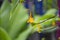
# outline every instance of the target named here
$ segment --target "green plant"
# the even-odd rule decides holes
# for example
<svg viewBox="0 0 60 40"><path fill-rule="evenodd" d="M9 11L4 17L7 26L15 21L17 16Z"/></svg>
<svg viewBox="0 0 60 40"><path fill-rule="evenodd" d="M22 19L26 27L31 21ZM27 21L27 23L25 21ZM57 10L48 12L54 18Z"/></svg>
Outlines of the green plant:
<svg viewBox="0 0 60 40"><path fill-rule="evenodd" d="M22 3L19 3L19 0L12 0L11 4L10 2L7 1L9 0L4 0L4 1L0 9L0 40L26 40L28 36L31 32L33 27L26 27L28 26L27 23L28 16L27 9L26 10Z"/></svg>
<svg viewBox="0 0 60 40"><path fill-rule="evenodd" d="M28 38L29 34L31 34L35 32L36 31L41 30L42 32L46 30L43 28L48 28L46 27L48 26L49 30L47 29L48 30L47 33L48 31L53 28L54 29L56 27L49 28L52 22L53 21L54 21L56 17L55 15L56 9L52 9L48 11L45 15L41 16L37 15L34 15L34 23L31 23L27 24L27 21L29 17L28 14L28 10L24 8L26 7L23 6L23 3L19 3L19 0L12 0L11 4L10 2L9 4L8 0L4 0L4 1L0 9L0 40L26 40ZM55 17L51 20L46 20L45 22L41 23L39 23L39 22L49 18L52 18L50 17ZM43 26L42 27L42 28L38 28L38 23ZM48 25L45 27L46 26L44 26L43 25ZM53 13L53 14L52 15L52 13ZM48 16L48 17L47 18L47 16ZM36 19L37 19L37 20L36 21ZM53 20L53 19L54 19L54 20Z"/></svg>

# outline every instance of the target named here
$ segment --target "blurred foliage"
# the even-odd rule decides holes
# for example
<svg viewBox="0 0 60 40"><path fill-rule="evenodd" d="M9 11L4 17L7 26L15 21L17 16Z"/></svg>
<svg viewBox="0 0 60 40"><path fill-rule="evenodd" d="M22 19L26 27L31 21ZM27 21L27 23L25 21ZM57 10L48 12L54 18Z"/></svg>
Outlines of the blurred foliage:
<svg viewBox="0 0 60 40"><path fill-rule="evenodd" d="M19 0L12 0L11 4L10 2L8 2L8 0L4 0L4 1L0 9L0 40L26 40L28 38L29 34L31 34L38 30L39 28L37 26L38 23L41 24L42 27L42 29L40 28L40 30L42 30L42 32L45 31L45 29L43 29L48 27L49 29L46 29L46 32L48 32L49 30L54 29L55 30L54 28L56 27L51 27L50 25L51 25L52 22L55 20L56 16L55 14L57 10L56 9L51 9L46 12L45 15L42 16L39 16L39 15L34 15L34 23L37 23L37 24L35 24L33 25L33 24L27 24L27 21L29 17L28 15L28 10L27 9L25 9L25 7L23 6L23 3L19 3ZM44 20L47 20L42 23L39 23L40 22ZM51 20L49 18L55 17ZM48 21L47 19L49 19ZM46 25L47 25L47 26ZM45 26L46 26L46 27ZM50 28L49 28L50 27ZM48 31L47 30L48 30Z"/></svg>
<svg viewBox="0 0 60 40"><path fill-rule="evenodd" d="M19 0L12 0L11 4L10 2L7 1L9 0L4 0L4 1L0 9L0 40L26 40L28 36L32 30L32 27L27 27L27 22L28 16L27 12L28 14L27 10L27 8L26 10L22 3L19 3Z"/></svg>

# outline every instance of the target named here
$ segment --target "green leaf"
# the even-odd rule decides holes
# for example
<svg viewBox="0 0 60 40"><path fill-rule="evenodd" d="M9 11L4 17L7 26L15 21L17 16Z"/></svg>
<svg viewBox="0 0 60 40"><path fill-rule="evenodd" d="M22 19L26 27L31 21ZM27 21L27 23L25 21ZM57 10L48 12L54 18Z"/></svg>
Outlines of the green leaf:
<svg viewBox="0 0 60 40"><path fill-rule="evenodd" d="M11 40L10 36L8 34L4 29L0 27L0 40Z"/></svg>
<svg viewBox="0 0 60 40"><path fill-rule="evenodd" d="M1 20L0 26L2 26L3 28L7 29L8 26L9 18L10 18L10 9L11 9L10 4L7 3L8 5L7 7L2 7L2 9L1 9L0 20ZM4 9L4 8L6 8ZM4 11L3 11L4 10Z"/></svg>
<svg viewBox="0 0 60 40"><path fill-rule="evenodd" d="M56 30L56 27L53 26L52 28L52 22L56 21L57 16L56 13L57 10L55 9L51 9L47 11L45 15L41 16L37 15L35 17L35 23L39 23L40 23L40 24L42 27L40 30L47 32L51 32ZM55 18L52 18L53 17ZM49 19L50 18L52 19ZM41 22L42 22L42 23L41 24ZM36 24L36 25L37 25L38 24Z"/></svg>
<svg viewBox="0 0 60 40"><path fill-rule="evenodd" d="M18 0L11 0L14 7L19 1L20 0Z"/></svg>
<svg viewBox="0 0 60 40"><path fill-rule="evenodd" d="M8 0L4 0L4 1L1 7L1 12L5 11L9 6L10 8L10 2L9 4Z"/></svg>
<svg viewBox="0 0 60 40"><path fill-rule="evenodd" d="M57 30L57 27L55 26L50 26L41 30L44 30L41 32L46 33L47 32L48 33L53 32Z"/></svg>
<svg viewBox="0 0 60 40"><path fill-rule="evenodd" d="M31 24L30 23L28 28L29 29L27 29L21 33L20 34L17 38L16 40L26 40L29 35L30 34L31 34L33 28Z"/></svg>
<svg viewBox="0 0 60 40"><path fill-rule="evenodd" d="M19 0L11 0L12 1L11 4L12 9L11 7L11 12L10 12L12 15L19 2Z"/></svg>
<svg viewBox="0 0 60 40"><path fill-rule="evenodd" d="M38 23L45 20L50 18L56 16L57 9L56 11L56 9L52 9L48 10L43 16L36 15L34 16L35 20L35 23Z"/></svg>
<svg viewBox="0 0 60 40"><path fill-rule="evenodd" d="M56 15L57 10L55 9L51 9L49 10L45 13L46 14L42 16L42 20L47 19L58 15Z"/></svg>
<svg viewBox="0 0 60 40"><path fill-rule="evenodd" d="M55 18L51 18L53 19L46 20L46 21L40 24L43 26L47 26L47 27L52 25L52 23L56 21Z"/></svg>
<svg viewBox="0 0 60 40"><path fill-rule="evenodd" d="M18 4L14 12L11 17L10 22L10 26L11 24L10 28L11 27L9 31L9 35L13 38L15 38L18 33L19 31L20 33L21 29L25 27L26 24L27 26L27 22L28 16L27 11L23 6L22 4Z"/></svg>

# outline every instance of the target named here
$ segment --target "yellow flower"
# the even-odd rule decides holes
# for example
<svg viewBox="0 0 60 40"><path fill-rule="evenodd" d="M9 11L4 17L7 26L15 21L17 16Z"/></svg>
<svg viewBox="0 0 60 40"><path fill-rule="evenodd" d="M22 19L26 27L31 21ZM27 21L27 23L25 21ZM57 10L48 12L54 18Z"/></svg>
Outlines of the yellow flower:
<svg viewBox="0 0 60 40"><path fill-rule="evenodd" d="M30 11L30 16L27 22L29 23L33 23L34 21L33 16L32 18L32 13Z"/></svg>
<svg viewBox="0 0 60 40"><path fill-rule="evenodd" d="M25 0L20 0L20 3L23 3L24 1Z"/></svg>
<svg viewBox="0 0 60 40"><path fill-rule="evenodd" d="M37 30L39 34L41 31L42 26L39 24L37 25L38 29L39 30Z"/></svg>
<svg viewBox="0 0 60 40"><path fill-rule="evenodd" d="M54 22L52 22L52 26L55 26L57 24Z"/></svg>

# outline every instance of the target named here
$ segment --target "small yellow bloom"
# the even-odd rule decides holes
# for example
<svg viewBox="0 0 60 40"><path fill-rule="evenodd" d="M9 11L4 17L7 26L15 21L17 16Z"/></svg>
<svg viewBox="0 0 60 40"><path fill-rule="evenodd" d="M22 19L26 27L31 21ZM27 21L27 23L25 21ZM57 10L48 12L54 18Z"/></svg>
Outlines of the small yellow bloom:
<svg viewBox="0 0 60 40"><path fill-rule="evenodd" d="M41 31L40 29L43 27L39 24L37 25L38 29L39 30L37 30L39 34Z"/></svg>
<svg viewBox="0 0 60 40"><path fill-rule="evenodd" d="M60 20L60 18L57 19Z"/></svg>
<svg viewBox="0 0 60 40"><path fill-rule="evenodd" d="M32 18L32 13L30 11L30 16L27 22L29 23L33 23L34 21L33 16Z"/></svg>
<svg viewBox="0 0 60 40"><path fill-rule="evenodd" d="M52 26L55 26L57 24L54 22L52 22Z"/></svg>
<svg viewBox="0 0 60 40"><path fill-rule="evenodd" d="M23 3L24 1L25 0L20 0L20 3Z"/></svg>

